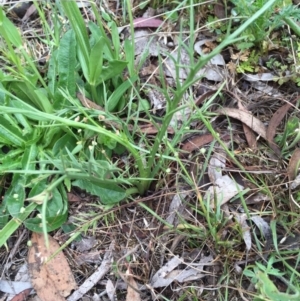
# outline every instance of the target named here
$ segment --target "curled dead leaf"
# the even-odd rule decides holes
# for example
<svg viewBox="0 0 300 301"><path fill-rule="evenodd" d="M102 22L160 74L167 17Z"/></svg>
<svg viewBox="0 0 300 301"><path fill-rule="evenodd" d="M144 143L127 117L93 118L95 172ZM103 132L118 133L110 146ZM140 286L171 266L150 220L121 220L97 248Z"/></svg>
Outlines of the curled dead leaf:
<svg viewBox="0 0 300 301"><path fill-rule="evenodd" d="M250 112L246 112L239 109L229 108L223 108L217 111L217 113L221 114L226 115L239 120L245 124L254 131L258 134L265 139L266 139L266 129L264 125L260 120L253 116Z"/></svg>

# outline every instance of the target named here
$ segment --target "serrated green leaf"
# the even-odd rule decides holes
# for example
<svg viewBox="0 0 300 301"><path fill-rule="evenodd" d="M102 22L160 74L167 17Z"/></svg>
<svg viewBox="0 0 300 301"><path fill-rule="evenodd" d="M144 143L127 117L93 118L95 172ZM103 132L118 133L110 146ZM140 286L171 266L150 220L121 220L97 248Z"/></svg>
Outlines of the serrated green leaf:
<svg viewBox="0 0 300 301"><path fill-rule="evenodd" d="M57 229L63 224L67 221L67 217L68 215L66 211L65 213L55 216L51 217L47 217L47 231L49 232L53 231ZM43 233L42 223L42 219L40 218L30 218L24 221L24 223L25 227L30 230L34 232Z"/></svg>
<svg viewBox="0 0 300 301"><path fill-rule="evenodd" d="M16 170L21 168L21 158L17 158L20 160L9 159L4 161L6 162L2 163L1 162L0 169L0 174L7 173L8 170Z"/></svg>
<svg viewBox="0 0 300 301"><path fill-rule="evenodd" d="M0 28L0 35L6 39L16 47L22 47L22 40L19 32L15 25L5 16L1 7L0 12L1 19Z"/></svg>
<svg viewBox="0 0 300 301"><path fill-rule="evenodd" d="M26 171L35 169L35 165L36 163L34 162L36 159L38 152L38 150L36 144L33 144L25 148L24 154L22 158L21 165L22 163L22 170Z"/></svg>
<svg viewBox="0 0 300 301"><path fill-rule="evenodd" d="M23 134L21 130L10 123L2 116L0 116L0 142L9 145L22 147L25 145L26 141L23 136Z"/></svg>
<svg viewBox="0 0 300 301"><path fill-rule="evenodd" d="M103 56L104 38L100 37L100 38L92 48L91 51L89 58L89 76L88 80L90 85L95 86L99 79L102 71L103 63Z"/></svg>
<svg viewBox="0 0 300 301"><path fill-rule="evenodd" d="M88 36L86 26L83 18L77 5L75 1L61 1L61 4L64 10L64 11L68 18L75 33L77 44L78 53L77 53L80 64L84 74L85 78L88 79L89 72L88 72L90 48Z"/></svg>
<svg viewBox="0 0 300 301"><path fill-rule="evenodd" d="M120 37L116 23L112 21L110 24L111 35L112 37L113 46L115 54L115 58L118 58L120 55Z"/></svg>
<svg viewBox="0 0 300 301"><path fill-rule="evenodd" d="M23 210L22 211L17 217L18 218L12 218L0 231L0 247L1 247L5 244L7 240L19 227L26 218L32 213L36 206L36 204L34 203L32 203Z"/></svg>
<svg viewBox="0 0 300 301"><path fill-rule="evenodd" d="M34 99L35 99L35 103L38 109L39 109L47 113L52 113L53 111L53 107L51 103L46 94L46 91L43 89L35 89L34 92L36 96Z"/></svg>
<svg viewBox="0 0 300 301"><path fill-rule="evenodd" d="M13 149L9 150L9 149L5 152L4 153L1 149L0 154L0 163L3 164L11 164L14 162L21 161L21 158L20 158L24 151L22 151L24 150L19 148L17 149ZM0 166L1 168L1 164ZM12 169L11 167L10 169Z"/></svg>
<svg viewBox="0 0 300 301"><path fill-rule="evenodd" d="M4 199L4 201L7 205L8 212L9 212L11 216L16 217L20 214L21 210L21 209L24 205L25 195L26 197L25 191L26 179L27 177L23 174L15 174L14 173L13 178L11 185L9 189L6 193Z"/></svg>
<svg viewBox="0 0 300 301"><path fill-rule="evenodd" d="M64 134L63 129L64 128L58 127L50 127L46 132L43 137L43 145L42 143L43 148L45 148L49 146L52 146L57 140L60 137Z"/></svg>
<svg viewBox="0 0 300 301"><path fill-rule="evenodd" d="M52 194L52 198L47 201L46 216L46 217L50 217L57 216L63 214L66 210L67 205L66 202L64 202L61 195L58 190L59 189L55 189L51 192ZM40 205L36 208L41 212L42 212L42 205Z"/></svg>
<svg viewBox="0 0 300 301"><path fill-rule="evenodd" d="M54 156L56 156L60 154L66 154L66 149L68 149L71 153L77 144L77 139L73 136L69 134L64 134L66 135L61 136L55 143L53 147L53 152Z"/></svg>
<svg viewBox="0 0 300 301"><path fill-rule="evenodd" d="M9 218L9 214L8 213L6 204L3 201L0 205L0 229L2 229L7 223Z"/></svg>
<svg viewBox="0 0 300 301"><path fill-rule="evenodd" d="M109 61L107 65L105 66L103 66L100 78L97 80L96 85L97 85L114 77L118 75L121 75L123 71L126 67L128 63L124 61L115 60L113 61Z"/></svg>
<svg viewBox="0 0 300 301"><path fill-rule="evenodd" d="M75 35L73 30L68 30L62 38L60 42L60 45L58 49L58 64L59 78L59 82L61 86L66 85L63 87L67 88L71 96L75 98L75 77L76 53L76 44Z"/></svg>
<svg viewBox="0 0 300 301"><path fill-rule="evenodd" d="M58 50L56 49L52 54L49 61L47 76L48 80L48 86L52 94L54 95L57 90L57 86L58 70L58 63L57 58L58 54Z"/></svg>
<svg viewBox="0 0 300 301"><path fill-rule="evenodd" d="M100 198L100 202L106 205L111 204L119 203L121 201L126 197L126 194L124 190L117 185L115 184L116 185L111 184L107 185L107 188L101 187L88 181L84 180L75 180L72 184L92 194L93 195L97 196Z"/></svg>
<svg viewBox="0 0 300 301"><path fill-rule="evenodd" d="M11 83L10 87L12 91L13 92L14 92L16 96L26 103L27 103L47 113L52 113L53 109L52 105L49 100L44 89L37 89L31 85L31 84L19 81L15 81Z"/></svg>

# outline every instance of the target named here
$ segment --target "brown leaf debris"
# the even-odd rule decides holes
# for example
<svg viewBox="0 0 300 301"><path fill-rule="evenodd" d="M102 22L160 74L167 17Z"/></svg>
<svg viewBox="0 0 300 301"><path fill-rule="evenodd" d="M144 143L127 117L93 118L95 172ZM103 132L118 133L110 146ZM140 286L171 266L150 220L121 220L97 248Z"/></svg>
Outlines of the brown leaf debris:
<svg viewBox="0 0 300 301"><path fill-rule="evenodd" d="M29 249L28 260L29 273L30 275L32 284L39 298L44 301L56 301L65 300L65 297L69 295L72 290L76 288L76 283L68 263L63 253L61 252L49 261L49 259L60 247L58 243L50 236L48 236L49 242L49 248L46 247L43 234L33 232L31 241L33 246Z"/></svg>

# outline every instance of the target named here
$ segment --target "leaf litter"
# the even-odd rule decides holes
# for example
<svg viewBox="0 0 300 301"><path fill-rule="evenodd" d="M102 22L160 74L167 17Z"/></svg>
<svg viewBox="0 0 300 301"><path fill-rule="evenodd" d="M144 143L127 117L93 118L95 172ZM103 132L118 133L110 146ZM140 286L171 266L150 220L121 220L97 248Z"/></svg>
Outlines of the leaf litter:
<svg viewBox="0 0 300 301"><path fill-rule="evenodd" d="M75 279L67 261L67 260L62 252L58 253L53 259L52 257L60 247L58 243L50 236L48 236L49 242L49 248L45 244L45 240L43 234L33 233L31 240L32 245L29 250L28 257L28 267L31 280L33 287L40 298L45 301L60 300L64 300L77 286Z"/></svg>
<svg viewBox="0 0 300 301"><path fill-rule="evenodd" d="M143 210L138 210L138 215L143 216L144 223L126 208L120 209L119 221L122 227L113 226L119 231L109 231L103 223L99 229L104 232L97 236L107 243L99 250L96 239L91 245L83 241L79 245L77 252L85 252L98 247L97 256L105 250L104 258L100 260L100 268L93 268L93 272L67 300L77 300L87 294L92 288L96 288L101 278L108 277L105 288L110 300L115 300L114 291L121 286L126 292L128 300L140 300L141 296L146 300L152 300L144 294L145 290L151 291L154 297L160 294L158 288L168 288L179 283L184 286L192 284L199 288L199 294L208 291L207 284L216 286L216 276L209 275L211 271L219 271L223 260L227 255L222 249L209 251L212 247L211 240L215 238L208 235L206 221L197 212L199 204L194 204L195 192L188 187L175 188L165 179L164 185L169 189L166 195L162 194L160 200L151 199L150 208L175 228L171 229L157 222ZM228 239L232 224L241 228L244 245L231 253L232 266L239 266L241 272L246 266L245 262L251 258L251 251L255 246L254 234L262 237L270 244L271 231L268 218L264 218L256 213L266 211L272 204L272 198L258 191L249 185L243 172L237 169L233 162L219 146L211 133L205 131L199 136L193 135L181 143L181 148L185 153L184 161L193 159L206 164L199 164L207 178L198 188L200 194L204 194L203 201L210 204L210 212L215 213L218 209L228 213L228 224L218 229L221 238ZM262 151L262 145L266 141L276 154L280 154L280 150L274 141L275 135L283 129L279 126L292 107L289 103L268 113L264 110L247 110L247 92L242 85L250 88L254 98L263 98L269 95L277 102L276 98L285 96L272 83L277 79L273 72L265 72L257 74L243 74L239 79L242 83L237 87L229 87L242 98L243 104L238 101L238 108L224 105L226 90L221 91L222 97L217 96L215 104L223 108L210 111L218 115L212 123L214 128L221 132L220 137L242 136L242 140L224 139L228 148L232 149L236 157L240 159L246 158L245 168L266 176L263 170L274 174L265 183L271 187L285 183L283 179L287 174L291 190L298 188L297 171L299 159L296 151L288 161L288 168L279 162L274 163L274 157ZM181 82L188 76L191 59L185 49L179 51L176 36L166 34L168 39L173 39L173 44L166 43L166 39L159 32L163 30L164 20L147 15L134 19L134 38L136 49L136 67L140 64L146 48L148 57L140 68L140 76L144 84L144 92L150 102L153 113L162 114L166 104L166 96L160 90L163 79L169 87L174 88L177 77L174 60L180 65L179 76ZM118 281L109 273L113 267L112 262L117 253L117 248L126 249L129 239L134 243L141 246L141 250L131 254L134 265L127 269L127 282ZM211 80L215 88L226 78L229 82L238 78L229 79L226 69L227 60L223 58L223 53L214 58L196 76L204 76L203 81L207 86ZM30 258L31 276L36 279L37 275L32 270L32 266L41 267L40 282L34 284L38 293L46 282L56 281L52 272L45 271L39 256L33 262ZM168 134L173 135L183 122L193 115L195 109L193 105L179 112L173 122ZM189 223L198 228L197 238L190 239L185 236L181 236L175 231L189 228ZM206 45L215 39L200 37L194 45L195 52L201 56ZM106 112L103 108L78 94L77 97L85 108ZM152 135L157 134L157 128L151 124L143 128L143 124L139 124L141 133ZM54 285L51 294L55 294L57 300L69 293L70 289L59 289ZM251 222L241 208L241 199L244 195L251 214ZM104 119L103 123L110 128L122 129L122 125L111 120ZM194 252L201 254L192 262L185 258L191 256L192 252L183 253L184 247L190 251L194 247ZM190 97L186 94L184 98L185 103L192 98L200 109L206 101L197 103L198 96ZM108 236L121 242L116 248L106 241ZM201 249L190 242L200 238L203 243ZM205 158L206 154L198 153L201 148L214 154L209 158ZM248 256L242 265L239 256L245 251ZM87 205L70 204L75 208L90 209ZM162 73L158 69L159 55L163 60ZM175 299L180 297L174 292L167 293ZM276 198L280 198L280 193L273 189ZM196 121L195 132L197 132L200 122ZM241 172L242 184L236 172ZM222 117L230 122L231 130ZM174 169L179 167L174 164L169 168ZM183 179L176 179L176 186ZM127 236L122 238L125 227ZM235 141L245 141L238 145ZM254 223L259 231L254 233L255 229ZM297 101L290 100L295 106ZM206 300L214 298L209 295ZM220 16L225 8L221 8ZM127 127L131 131L131 123ZM250 187L251 195L247 192ZM260 157L257 162L255 156ZM184 41L188 36L183 36ZM45 252L45 257L50 255Z"/></svg>

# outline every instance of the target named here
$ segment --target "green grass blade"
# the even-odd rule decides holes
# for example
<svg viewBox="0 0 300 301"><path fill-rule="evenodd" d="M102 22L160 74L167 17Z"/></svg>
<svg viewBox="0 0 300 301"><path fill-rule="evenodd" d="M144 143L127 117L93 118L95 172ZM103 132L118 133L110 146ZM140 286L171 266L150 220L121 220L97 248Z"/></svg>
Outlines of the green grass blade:
<svg viewBox="0 0 300 301"><path fill-rule="evenodd" d="M5 244L7 240L19 227L22 223L33 211L37 205L38 204L32 203L24 209L18 216L10 220L0 231L0 247L1 247Z"/></svg>

